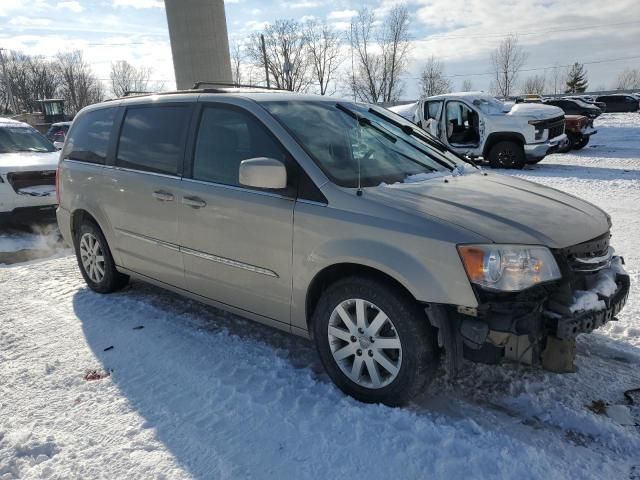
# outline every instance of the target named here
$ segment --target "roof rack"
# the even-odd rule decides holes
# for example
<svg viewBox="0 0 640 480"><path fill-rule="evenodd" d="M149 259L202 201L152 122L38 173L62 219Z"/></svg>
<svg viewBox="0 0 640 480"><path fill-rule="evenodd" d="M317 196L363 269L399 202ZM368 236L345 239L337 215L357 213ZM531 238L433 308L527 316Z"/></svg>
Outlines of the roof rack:
<svg viewBox="0 0 640 480"><path fill-rule="evenodd" d="M127 97L133 95L150 95L154 94L154 92L146 91L142 91L128 90L124 92L122 96L125 97Z"/></svg>
<svg viewBox="0 0 640 480"><path fill-rule="evenodd" d="M240 88L261 89L268 90L283 91L282 89L265 86L255 85L239 84L231 82L219 81L199 81L193 84L193 89L200 89L202 85L208 85L216 87L217 86L231 88Z"/></svg>

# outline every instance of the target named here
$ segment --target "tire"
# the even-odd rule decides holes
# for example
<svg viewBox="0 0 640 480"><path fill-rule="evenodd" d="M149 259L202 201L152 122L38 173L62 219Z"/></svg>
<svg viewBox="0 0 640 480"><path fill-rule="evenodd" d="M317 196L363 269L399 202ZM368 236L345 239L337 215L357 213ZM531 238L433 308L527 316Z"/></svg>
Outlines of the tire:
<svg viewBox="0 0 640 480"><path fill-rule="evenodd" d="M521 169L525 166L526 162L523 146L519 143L515 141L500 141L491 147L488 157L489 163L491 167L496 168Z"/></svg>
<svg viewBox="0 0 640 480"><path fill-rule="evenodd" d="M590 137L591 136L587 136L581 135L581 138L576 141L573 145L573 149L578 150L582 149L583 148L589 143Z"/></svg>
<svg viewBox="0 0 640 480"><path fill-rule="evenodd" d="M332 284L322 295L312 316L312 326L315 343L322 363L334 383L346 394L366 403L380 403L390 406L402 406L424 389L435 376L439 362L439 350L437 344L437 333L416 301L397 288L368 277L349 277ZM343 309L350 321L351 327L344 321L338 307ZM357 322L359 305L363 320L364 325ZM383 341L388 348L376 347L376 340L380 346ZM359 373L355 375L353 367L360 367Z"/></svg>
<svg viewBox="0 0 640 480"><path fill-rule="evenodd" d="M99 293L110 293L121 289L129 282L129 277L117 271L113 258L106 240L99 227L94 222L84 219L77 229L74 238L74 247L79 268L83 277L89 288Z"/></svg>

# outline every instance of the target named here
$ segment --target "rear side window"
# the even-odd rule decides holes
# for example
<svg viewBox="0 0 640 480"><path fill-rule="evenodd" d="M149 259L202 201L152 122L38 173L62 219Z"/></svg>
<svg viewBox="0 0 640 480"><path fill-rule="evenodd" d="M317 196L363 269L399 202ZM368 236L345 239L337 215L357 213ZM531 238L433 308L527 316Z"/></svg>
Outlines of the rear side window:
<svg viewBox="0 0 640 480"><path fill-rule="evenodd" d="M239 186L239 167L242 160L259 157L269 157L285 162L286 154L284 150L270 134L264 125L248 113L227 107L204 107L200 122L194 155L193 174L194 179L236 186Z"/></svg>
<svg viewBox="0 0 640 480"><path fill-rule="evenodd" d="M175 175L179 174L187 130L189 110L188 106L179 106L132 107L127 109L120 135L116 164L122 167L151 172Z"/></svg>
<svg viewBox="0 0 640 480"><path fill-rule="evenodd" d="M107 154L111 132L116 112L116 108L103 108L105 109L94 110L81 115L75 122L72 130L66 141L64 154L63 158L68 159L100 164L104 164Z"/></svg>

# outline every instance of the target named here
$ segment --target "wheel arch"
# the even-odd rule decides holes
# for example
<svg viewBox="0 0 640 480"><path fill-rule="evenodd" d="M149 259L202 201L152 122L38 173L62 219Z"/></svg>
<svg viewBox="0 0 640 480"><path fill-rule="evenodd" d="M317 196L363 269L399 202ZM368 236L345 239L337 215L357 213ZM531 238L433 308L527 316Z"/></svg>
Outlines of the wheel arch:
<svg viewBox="0 0 640 480"><path fill-rule="evenodd" d="M516 132L494 132L489 134L483 148L483 157L486 159L492 147L497 143L501 141L514 141L518 143L523 146L526 144L526 140L523 134Z"/></svg>
<svg viewBox="0 0 640 480"><path fill-rule="evenodd" d="M100 230L104 236L116 264L121 266L118 250L114 248L115 244L111 229L106 218L102 222L99 216L85 208L77 208L71 212L69 229L72 236L72 241L74 241L77 229L81 222L87 220L93 222Z"/></svg>
<svg viewBox="0 0 640 480"><path fill-rule="evenodd" d="M311 325L313 314L323 291L330 285L342 279L357 276L375 279L389 284L395 289L412 300L418 302L413 293L400 281L390 274L375 267L353 262L343 262L330 265L317 272L310 283L306 295L305 308L307 327L310 334L313 332Z"/></svg>

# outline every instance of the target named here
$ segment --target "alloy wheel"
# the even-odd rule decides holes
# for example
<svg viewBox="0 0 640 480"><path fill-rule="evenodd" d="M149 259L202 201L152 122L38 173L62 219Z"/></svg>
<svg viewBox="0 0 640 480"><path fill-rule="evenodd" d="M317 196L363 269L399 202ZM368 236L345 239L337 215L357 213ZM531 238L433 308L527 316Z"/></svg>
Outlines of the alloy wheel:
<svg viewBox="0 0 640 480"><path fill-rule="evenodd" d="M99 283L104 279L105 273L105 260L102 248L97 238L92 233L84 233L80 240L80 256L85 272L94 283Z"/></svg>
<svg viewBox="0 0 640 480"><path fill-rule="evenodd" d="M373 389L379 389L391 383L398 375L402 361L402 345L394 324L382 310L372 303L362 299L348 299L336 306L331 315L328 326L328 337L333 359L345 375L352 381L360 386Z"/></svg>

